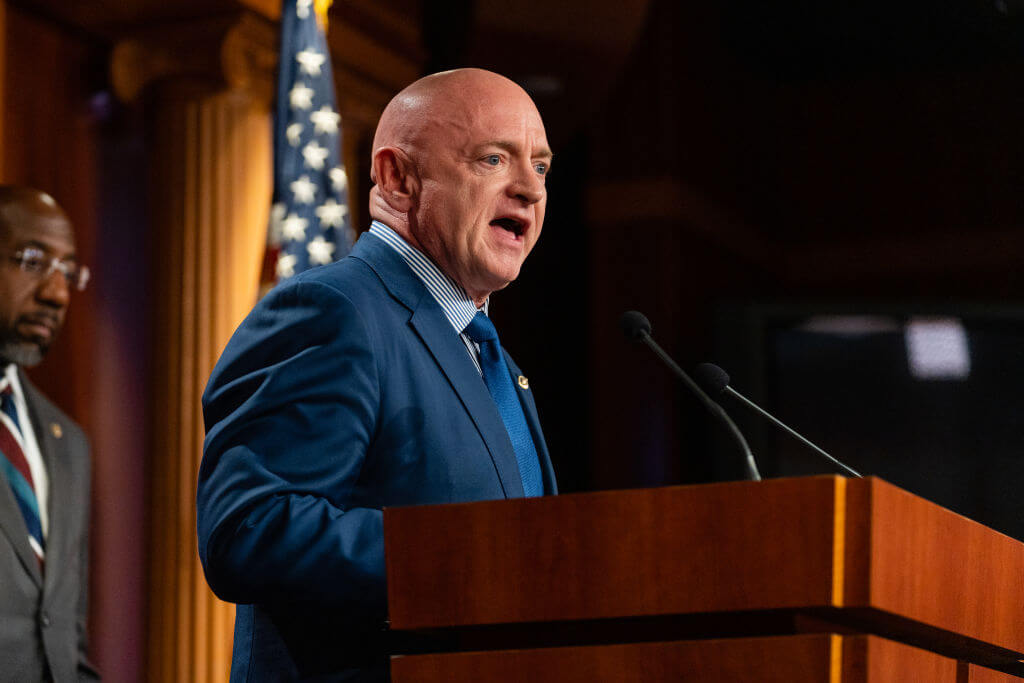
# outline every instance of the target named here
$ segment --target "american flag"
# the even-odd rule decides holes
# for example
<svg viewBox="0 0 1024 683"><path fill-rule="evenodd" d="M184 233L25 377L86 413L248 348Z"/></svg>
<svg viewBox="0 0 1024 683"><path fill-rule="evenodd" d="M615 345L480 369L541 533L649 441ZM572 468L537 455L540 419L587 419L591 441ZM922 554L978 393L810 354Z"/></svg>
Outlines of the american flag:
<svg viewBox="0 0 1024 683"><path fill-rule="evenodd" d="M336 108L330 55L313 0L283 0L281 17L281 40L274 135L274 191L262 284L268 286L314 266L326 264L343 257L350 249L355 237L349 220L347 175L341 160L341 121Z"/></svg>

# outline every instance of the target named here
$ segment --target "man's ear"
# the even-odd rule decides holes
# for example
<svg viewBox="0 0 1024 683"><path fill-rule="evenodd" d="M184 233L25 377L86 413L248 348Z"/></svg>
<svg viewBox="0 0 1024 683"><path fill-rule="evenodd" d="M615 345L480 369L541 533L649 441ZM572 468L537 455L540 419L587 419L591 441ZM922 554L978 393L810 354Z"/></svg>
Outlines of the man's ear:
<svg viewBox="0 0 1024 683"><path fill-rule="evenodd" d="M375 153L372 160L371 177L376 184L383 200L396 212L406 214L411 210L419 190L419 181L414 164L404 151L396 147L381 147Z"/></svg>

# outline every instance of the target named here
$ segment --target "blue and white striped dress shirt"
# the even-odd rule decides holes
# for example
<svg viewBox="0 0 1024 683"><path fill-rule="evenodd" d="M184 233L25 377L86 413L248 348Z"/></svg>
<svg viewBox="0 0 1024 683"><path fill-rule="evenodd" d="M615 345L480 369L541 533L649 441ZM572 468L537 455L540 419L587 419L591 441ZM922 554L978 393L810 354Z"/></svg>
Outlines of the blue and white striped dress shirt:
<svg viewBox="0 0 1024 683"><path fill-rule="evenodd" d="M391 228L378 221L373 221L368 232L381 239L398 253L422 282L440 306L454 330L461 338L478 372L482 374L479 358L479 347L463 331L478 311L474 302L465 292L463 288L442 272L435 263L424 254L409 244ZM489 303L489 298L481 309L487 314Z"/></svg>

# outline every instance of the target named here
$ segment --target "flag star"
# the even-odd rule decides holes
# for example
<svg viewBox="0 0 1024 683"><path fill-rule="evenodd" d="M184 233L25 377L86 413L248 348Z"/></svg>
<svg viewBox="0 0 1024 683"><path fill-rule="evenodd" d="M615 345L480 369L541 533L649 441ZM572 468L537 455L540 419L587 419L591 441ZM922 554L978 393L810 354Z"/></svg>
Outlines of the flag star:
<svg viewBox="0 0 1024 683"><path fill-rule="evenodd" d="M296 54L296 60L299 65L300 71L310 76L321 76L321 67L324 63L326 59L323 54L312 50L304 50Z"/></svg>
<svg viewBox="0 0 1024 683"><path fill-rule="evenodd" d="M280 241L282 225L286 212L286 204L279 202L272 205L270 219L270 226L271 238L274 243Z"/></svg>
<svg viewBox="0 0 1024 683"><path fill-rule="evenodd" d="M290 213L282 222L282 234L284 238L293 241L305 240L305 232L309 222L308 220L299 216L294 213Z"/></svg>
<svg viewBox="0 0 1024 683"><path fill-rule="evenodd" d="M345 170L341 167L334 167L329 171L329 175L334 191L339 192L345 190L347 183L347 175Z"/></svg>
<svg viewBox="0 0 1024 683"><path fill-rule="evenodd" d="M335 249L335 245L326 241L322 236L318 236L308 243L307 248L309 255L309 259L312 264L324 265L330 263Z"/></svg>
<svg viewBox="0 0 1024 683"><path fill-rule="evenodd" d="M310 114L310 121L314 124L315 133L336 134L338 130L340 119L340 115L328 106L323 106L317 111Z"/></svg>
<svg viewBox="0 0 1024 683"><path fill-rule="evenodd" d="M306 165L315 170L319 170L323 169L325 160L329 154L327 148L321 146L314 140L307 144L302 150L302 154Z"/></svg>
<svg viewBox="0 0 1024 683"><path fill-rule="evenodd" d="M312 108L312 100L314 93L314 89L307 87L303 82L297 82L293 87L289 93L289 101L292 109L306 110Z"/></svg>
<svg viewBox="0 0 1024 683"><path fill-rule="evenodd" d="M319 219L320 225L323 227L331 226L337 228L342 227L344 219L348 212L348 208L345 205L337 203L334 199L329 199L314 211Z"/></svg>
<svg viewBox="0 0 1024 683"><path fill-rule="evenodd" d="M293 147L297 147L301 140L301 134L303 130L302 124L298 123L292 123L286 127L286 135L289 145Z"/></svg>
<svg viewBox="0 0 1024 683"><path fill-rule="evenodd" d="M295 273L295 267L297 264L297 255L282 253L279 257L276 266L276 273L279 278L287 278L293 276Z"/></svg>
<svg viewBox="0 0 1024 683"><path fill-rule="evenodd" d="M310 9L313 3L313 0L296 0L296 14L298 18L303 19L308 18Z"/></svg>
<svg viewBox="0 0 1024 683"><path fill-rule="evenodd" d="M290 187L294 195L294 201L301 204L313 204L317 188L316 184L310 181L309 176L303 175L298 180L291 182Z"/></svg>

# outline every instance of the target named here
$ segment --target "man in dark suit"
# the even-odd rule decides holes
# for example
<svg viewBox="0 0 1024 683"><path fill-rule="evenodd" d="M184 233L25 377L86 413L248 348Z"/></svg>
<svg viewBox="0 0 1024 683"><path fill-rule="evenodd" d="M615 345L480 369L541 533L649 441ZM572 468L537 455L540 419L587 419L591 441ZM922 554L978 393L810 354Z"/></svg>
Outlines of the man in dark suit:
<svg viewBox="0 0 1024 683"><path fill-rule="evenodd" d="M528 94L512 82L488 71L465 69L422 78L394 98L382 115L374 142L371 201L372 226L344 260L294 277L273 290L242 323L223 353L203 395L207 432L198 490L199 551L209 584L221 598L238 603L232 681L380 681L387 677L382 641L386 617L382 508L386 506L474 501L556 493L556 484L527 378L501 348L486 313L489 295L512 281L540 234L546 201L545 178L551 159L541 118Z"/></svg>
<svg viewBox="0 0 1024 683"><path fill-rule="evenodd" d="M0 680L21 682L95 680L99 678L87 658L86 625L90 464L88 443L81 429L38 391L21 370L40 362L63 324L71 290L85 288L89 270L77 263L71 222L51 197L35 190L0 185L0 356L4 366L0 384L0 665Z"/></svg>

